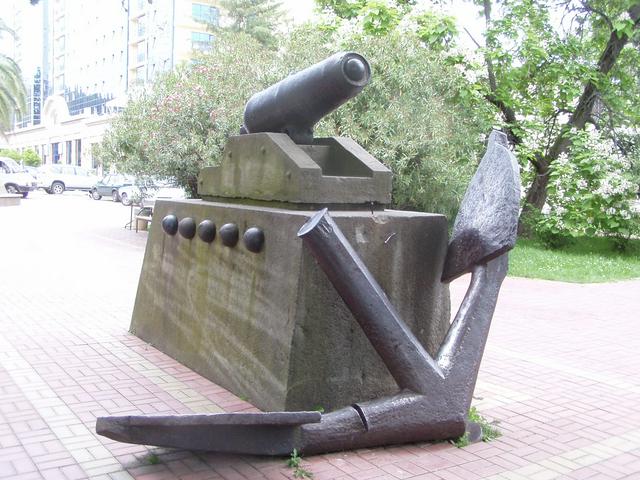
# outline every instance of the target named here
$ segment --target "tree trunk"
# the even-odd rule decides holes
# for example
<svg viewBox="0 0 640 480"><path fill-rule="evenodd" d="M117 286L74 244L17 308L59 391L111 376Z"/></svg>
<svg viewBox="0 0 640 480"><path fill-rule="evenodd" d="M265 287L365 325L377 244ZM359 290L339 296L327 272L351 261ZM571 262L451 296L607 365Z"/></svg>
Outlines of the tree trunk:
<svg viewBox="0 0 640 480"><path fill-rule="evenodd" d="M518 226L518 235L527 236L531 233L529 226L526 222L532 212L541 211L547 199L547 188L549 181L549 175L550 171L549 167L551 159L546 158L538 161L539 168L536 175L528 189L520 216Z"/></svg>

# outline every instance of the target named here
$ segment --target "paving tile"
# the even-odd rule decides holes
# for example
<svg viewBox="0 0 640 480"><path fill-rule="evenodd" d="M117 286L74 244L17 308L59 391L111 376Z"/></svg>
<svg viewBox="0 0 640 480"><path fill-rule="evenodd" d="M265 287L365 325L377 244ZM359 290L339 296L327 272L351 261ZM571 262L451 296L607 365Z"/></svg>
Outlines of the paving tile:
<svg viewBox="0 0 640 480"><path fill-rule="evenodd" d="M292 470L284 467L284 460L205 454L122 444L94 434L95 417L108 414L209 411L257 411L249 404L127 333L147 236L120 229L129 219L122 206L65 195L56 197L34 195L17 210L0 209L0 224L13 226L24 235L7 234L0 239L8 251L17 253L2 260L17 273L11 278L0 277L0 408L0 478L127 480L138 478L198 480L293 478ZM640 470L640 417L631 415L640 403L639 363L636 316L640 309L639 280L597 285L575 285L507 277L504 282L477 384L474 403L485 417L499 422L502 438L457 449L448 443L410 445L306 457L302 464L318 479L417 479L428 480L488 478L514 480L639 478ZM451 284L453 305L458 305L466 287L462 279ZM36 240L35 228L46 228L50 233L46 250ZM87 282L86 265L101 266L104 274ZM76 221L86 209L88 224Z"/></svg>

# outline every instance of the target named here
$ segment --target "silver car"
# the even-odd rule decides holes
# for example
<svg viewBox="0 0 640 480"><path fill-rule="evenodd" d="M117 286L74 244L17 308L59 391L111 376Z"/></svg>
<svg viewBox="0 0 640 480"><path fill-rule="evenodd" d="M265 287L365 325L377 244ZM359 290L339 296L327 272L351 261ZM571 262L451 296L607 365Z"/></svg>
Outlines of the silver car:
<svg viewBox="0 0 640 480"><path fill-rule="evenodd" d="M98 182L98 177L89 170L83 168L78 166L59 164L47 164L38 168L37 176L38 180L38 187L43 189L50 194L61 194L66 190L77 190L88 191Z"/></svg>

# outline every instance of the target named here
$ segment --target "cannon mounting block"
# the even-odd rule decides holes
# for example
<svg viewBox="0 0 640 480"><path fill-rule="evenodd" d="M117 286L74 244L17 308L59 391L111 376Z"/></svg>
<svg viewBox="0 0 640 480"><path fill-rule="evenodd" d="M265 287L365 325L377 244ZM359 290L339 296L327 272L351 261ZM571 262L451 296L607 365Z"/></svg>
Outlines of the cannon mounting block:
<svg viewBox="0 0 640 480"><path fill-rule="evenodd" d="M342 137L316 138L311 145L297 145L288 135L281 133L258 133L231 137L224 150L222 164L216 167L207 167L202 170L199 177L198 190L203 199L215 201L250 200L268 202L286 202L286 208L303 209L312 209L317 206L330 206L334 209L347 209L381 208L391 202L391 189L392 175L389 169L351 139Z"/></svg>

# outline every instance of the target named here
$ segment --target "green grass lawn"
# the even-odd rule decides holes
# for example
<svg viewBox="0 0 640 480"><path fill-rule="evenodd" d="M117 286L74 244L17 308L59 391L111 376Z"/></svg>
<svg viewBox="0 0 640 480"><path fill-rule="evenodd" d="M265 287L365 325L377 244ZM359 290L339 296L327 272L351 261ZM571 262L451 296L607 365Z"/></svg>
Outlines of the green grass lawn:
<svg viewBox="0 0 640 480"><path fill-rule="evenodd" d="M632 240L626 252L622 253L614 251L611 240L604 238L583 238L577 238L572 245L556 250L546 249L539 241L526 239L518 239L515 249L510 254L509 275L514 276L580 283L591 283L616 281L634 278L640 278L640 240Z"/></svg>

